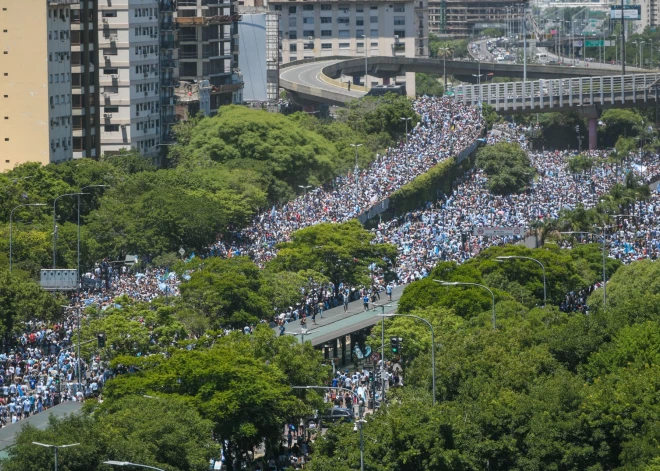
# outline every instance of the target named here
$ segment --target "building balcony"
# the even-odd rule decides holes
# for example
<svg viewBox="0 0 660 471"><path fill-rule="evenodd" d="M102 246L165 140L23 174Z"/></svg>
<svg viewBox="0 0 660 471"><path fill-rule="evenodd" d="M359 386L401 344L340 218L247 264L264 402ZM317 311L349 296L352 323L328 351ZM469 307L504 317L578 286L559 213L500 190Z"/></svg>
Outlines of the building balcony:
<svg viewBox="0 0 660 471"><path fill-rule="evenodd" d="M193 35L181 34L177 37L180 43L190 42L194 42L194 43L198 42L197 35Z"/></svg>
<svg viewBox="0 0 660 471"><path fill-rule="evenodd" d="M179 59L182 60L191 59L195 59L195 60L199 58L198 53L197 51L191 52L181 51L180 49L179 54Z"/></svg>
<svg viewBox="0 0 660 471"><path fill-rule="evenodd" d="M223 85L215 86L211 92L213 94L234 92L240 90L244 88L244 84L245 83L241 82L240 83L228 84Z"/></svg>
<svg viewBox="0 0 660 471"><path fill-rule="evenodd" d="M174 87L175 85L175 80L171 78L166 78L168 79L162 79L160 82L161 87Z"/></svg>
<svg viewBox="0 0 660 471"><path fill-rule="evenodd" d="M160 48L163 49L174 49L175 45L175 42L173 38L161 38L160 41Z"/></svg>

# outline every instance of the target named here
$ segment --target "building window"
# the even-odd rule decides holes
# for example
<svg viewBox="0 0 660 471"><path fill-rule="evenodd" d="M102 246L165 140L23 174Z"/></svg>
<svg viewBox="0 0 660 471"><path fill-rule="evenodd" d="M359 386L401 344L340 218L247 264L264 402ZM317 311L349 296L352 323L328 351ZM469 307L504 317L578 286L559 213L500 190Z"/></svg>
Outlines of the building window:
<svg viewBox="0 0 660 471"><path fill-rule="evenodd" d="M356 7L356 12L363 12L364 10L364 5L362 4L357 4Z"/></svg>
<svg viewBox="0 0 660 471"><path fill-rule="evenodd" d="M396 37L397 35L399 39L401 39L405 38L405 30L394 30L394 34Z"/></svg>
<svg viewBox="0 0 660 471"><path fill-rule="evenodd" d="M331 11L332 9L332 5L330 4L322 4L320 9L322 10L320 11Z"/></svg>
<svg viewBox="0 0 660 471"><path fill-rule="evenodd" d="M304 17L303 20L303 24L314 24L314 17ZM306 4L305 6L307 6Z"/></svg>
<svg viewBox="0 0 660 471"><path fill-rule="evenodd" d="M117 17L117 11L115 10L103 10L102 13L102 17Z"/></svg>
<svg viewBox="0 0 660 471"><path fill-rule="evenodd" d="M394 19L394 25L405 25L405 17L401 16L395 16Z"/></svg>
<svg viewBox="0 0 660 471"><path fill-rule="evenodd" d="M373 23L378 23L378 16L370 16L370 23L375 24Z"/></svg>
<svg viewBox="0 0 660 471"><path fill-rule="evenodd" d="M304 6L303 4L303 11L314 11L314 5L309 4L305 4Z"/></svg>
<svg viewBox="0 0 660 471"><path fill-rule="evenodd" d="M119 125L117 124L108 124L104 125L104 131L107 132L118 132L119 130Z"/></svg>
<svg viewBox="0 0 660 471"><path fill-rule="evenodd" d="M104 68L103 71L104 75L116 75L119 73L117 68Z"/></svg>
<svg viewBox="0 0 660 471"><path fill-rule="evenodd" d="M108 106L104 107L104 112L107 113L115 113L119 112L119 107L111 107Z"/></svg>
<svg viewBox="0 0 660 471"><path fill-rule="evenodd" d="M314 48L314 44L312 43L305 43L304 46L304 50L313 50Z"/></svg>
<svg viewBox="0 0 660 471"><path fill-rule="evenodd" d="M332 49L332 43L322 43L321 48L321 49L326 50Z"/></svg>
<svg viewBox="0 0 660 471"><path fill-rule="evenodd" d="M337 19L337 23L343 25L349 25L350 23L350 19L347 17L341 17Z"/></svg>
<svg viewBox="0 0 660 471"><path fill-rule="evenodd" d="M303 33L303 37L306 39L312 37L314 37L314 30L304 30Z"/></svg>
<svg viewBox="0 0 660 471"><path fill-rule="evenodd" d="M296 40L297 38L297 31L290 31L289 34L289 39L292 40Z"/></svg>
<svg viewBox="0 0 660 471"><path fill-rule="evenodd" d="M297 19L296 17L293 17L289 18L289 27L295 28L296 26L297 28Z"/></svg>
<svg viewBox="0 0 660 471"><path fill-rule="evenodd" d="M350 31L348 30L339 30L338 33L338 37L341 38L349 38L350 36Z"/></svg>
<svg viewBox="0 0 660 471"><path fill-rule="evenodd" d="M346 50L350 48L350 43L339 43L338 46L340 50Z"/></svg>
<svg viewBox="0 0 660 471"><path fill-rule="evenodd" d="M370 45L371 45L371 49L378 49L378 42L371 42Z"/></svg>
<svg viewBox="0 0 660 471"><path fill-rule="evenodd" d="M356 32L356 38L362 38L360 37L364 36L364 30L360 29L357 29Z"/></svg>
<svg viewBox="0 0 660 471"><path fill-rule="evenodd" d="M400 12L405 12L405 5L397 4L396 6L395 4L393 10L395 13Z"/></svg>
<svg viewBox="0 0 660 471"><path fill-rule="evenodd" d="M375 38L379 36L378 31L378 29L371 29L370 32L370 37Z"/></svg>
<svg viewBox="0 0 660 471"><path fill-rule="evenodd" d="M290 44L289 47L289 52L297 52L297 45L295 44Z"/></svg>
<svg viewBox="0 0 660 471"><path fill-rule="evenodd" d="M330 17L321 17L321 23L324 24L328 24L332 23L332 18Z"/></svg>
<svg viewBox="0 0 660 471"><path fill-rule="evenodd" d="M277 11L282 11L282 5L274 5L274 10Z"/></svg>
<svg viewBox="0 0 660 471"><path fill-rule="evenodd" d="M321 30L321 37L332 37L332 30Z"/></svg>
<svg viewBox="0 0 660 471"><path fill-rule="evenodd" d="M378 10L378 5L371 5L370 8L370 10Z"/></svg>
<svg viewBox="0 0 660 471"><path fill-rule="evenodd" d="M357 18L356 21L356 26L364 26L364 19L362 18Z"/></svg>
<svg viewBox="0 0 660 471"><path fill-rule="evenodd" d="M296 14L297 10L296 6L289 6L289 14Z"/></svg>

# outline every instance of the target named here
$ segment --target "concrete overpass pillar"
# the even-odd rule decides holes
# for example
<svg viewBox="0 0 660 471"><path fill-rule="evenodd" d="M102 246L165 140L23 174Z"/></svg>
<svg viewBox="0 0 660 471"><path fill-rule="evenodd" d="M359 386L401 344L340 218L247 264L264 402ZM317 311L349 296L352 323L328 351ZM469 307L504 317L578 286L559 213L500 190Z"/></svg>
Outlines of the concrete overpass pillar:
<svg viewBox="0 0 660 471"><path fill-rule="evenodd" d="M584 117L588 119L589 145L589 150L597 150L597 136L598 120L601 113L599 109L595 106L587 106L581 108L582 113Z"/></svg>
<svg viewBox="0 0 660 471"><path fill-rule="evenodd" d="M590 117L589 120L589 150L597 150L597 134L598 118Z"/></svg>
<svg viewBox="0 0 660 471"><path fill-rule="evenodd" d="M414 98L416 97L416 92L415 73L413 72L406 72L405 76L406 78L406 90L407 96Z"/></svg>

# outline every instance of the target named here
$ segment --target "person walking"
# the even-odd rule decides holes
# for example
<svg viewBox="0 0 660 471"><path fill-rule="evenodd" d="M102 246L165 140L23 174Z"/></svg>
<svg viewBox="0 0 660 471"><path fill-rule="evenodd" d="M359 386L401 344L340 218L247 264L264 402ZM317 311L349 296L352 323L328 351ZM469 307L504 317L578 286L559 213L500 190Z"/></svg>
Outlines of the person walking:
<svg viewBox="0 0 660 471"><path fill-rule="evenodd" d="M391 302L392 300L392 284L390 283L388 283L386 287L386 293L388 298L388 302Z"/></svg>
<svg viewBox="0 0 660 471"><path fill-rule="evenodd" d="M367 311L369 307L369 294L365 292L363 299L364 311Z"/></svg>
<svg viewBox="0 0 660 471"><path fill-rule="evenodd" d="M348 294L344 293L343 296L343 302L344 312L347 312L348 310L349 298Z"/></svg>

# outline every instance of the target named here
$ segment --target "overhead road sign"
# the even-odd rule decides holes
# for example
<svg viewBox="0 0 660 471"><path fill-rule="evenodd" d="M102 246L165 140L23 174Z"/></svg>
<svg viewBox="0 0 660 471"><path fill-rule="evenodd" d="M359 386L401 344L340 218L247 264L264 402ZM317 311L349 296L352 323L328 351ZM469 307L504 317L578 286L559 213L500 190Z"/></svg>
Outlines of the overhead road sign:
<svg viewBox="0 0 660 471"><path fill-rule="evenodd" d="M641 20L641 5L624 5L623 12L623 16L624 20ZM610 18L614 20L618 19L619 20L621 19L622 11L620 4L615 6L611 6L610 13Z"/></svg>

